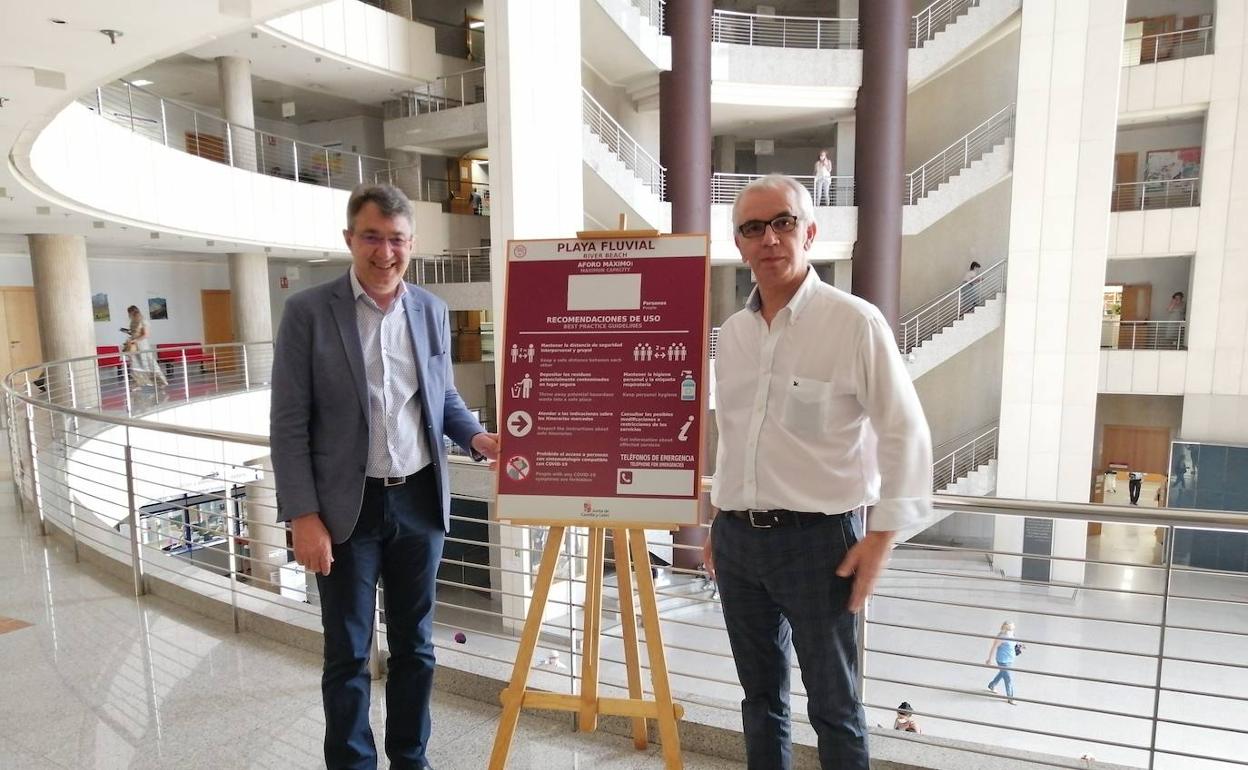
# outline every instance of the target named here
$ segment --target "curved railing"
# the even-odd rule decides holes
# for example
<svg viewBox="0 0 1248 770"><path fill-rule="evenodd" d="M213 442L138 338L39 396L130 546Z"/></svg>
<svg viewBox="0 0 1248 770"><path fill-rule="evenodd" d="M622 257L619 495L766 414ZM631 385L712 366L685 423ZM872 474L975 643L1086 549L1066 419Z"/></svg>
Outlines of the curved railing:
<svg viewBox="0 0 1248 770"><path fill-rule="evenodd" d="M954 448L941 455L933 464L933 492L937 492L948 487L997 457L999 431L995 421L964 440L960 440Z"/></svg>
<svg viewBox="0 0 1248 770"><path fill-rule="evenodd" d="M857 18L839 18L784 16L736 12L716 9L712 16L712 42L757 46L817 49L855 49L859 47L859 27Z"/></svg>
<svg viewBox="0 0 1248 770"><path fill-rule="evenodd" d="M816 184L816 178L812 175L798 175L792 177L808 189L816 206L855 206L854 192L855 188L855 179L851 176L833 176L825 189ZM760 174L738 174L717 172L712 175L711 186L712 204L733 204L738 193L749 183L764 176Z"/></svg>
<svg viewBox="0 0 1248 770"><path fill-rule="evenodd" d="M437 78L422 86L402 92L393 100L387 101L383 106L385 119L395 119L439 112L449 109L485 102L485 67L481 66Z"/></svg>
<svg viewBox="0 0 1248 770"><path fill-rule="evenodd" d="M907 354L976 308L981 306L1005 289L1006 271L1006 260L1002 259L983 270L975 278L961 283L951 290L902 317L898 325L898 344L902 355Z"/></svg>
<svg viewBox="0 0 1248 770"><path fill-rule="evenodd" d="M1200 177L1188 177L1186 178L1115 184L1112 192L1111 203L1111 211L1116 212L1191 207L1200 205Z"/></svg>
<svg viewBox="0 0 1248 770"><path fill-rule="evenodd" d="M349 190L391 166L390 160L383 158L336 150L228 122L219 117L158 96L124 81L103 85L77 100L104 118L173 149L233 167L320 186Z"/></svg>
<svg viewBox="0 0 1248 770"><path fill-rule="evenodd" d="M1184 566L1175 545L1179 535L1227 537L1226 532L1248 533L1243 514L939 495L933 502L948 524L1008 521L1020 531L1051 522L1102 522L1125 528L1133 539L1160 539L1157 559L1027 553L1013 549L935 542L899 545L864 616L859 684L870 724L884 724L875 740L916 740L989 756L1068 767L1070 758L1093 753L1102 761L1139 767L1193 757L1243 767L1242 726L1224 717L1245 709L1243 689L1225 686L1216 675L1192 676L1192 666L1218 665L1232 673L1247 638L1248 603L1239 589L1244 573ZM289 558L285 526L276 523L266 435L174 424L175 417L202 426L252 419L247 404L266 402L263 383L237 370L231 386L186 399L185 412L126 415L115 405L81 403L85 373L99 370L96 358L51 363L10 374L4 382L11 456L23 506L47 533L71 544L75 553L124 565L136 591L193 592L234 619L236 628L299 638L309 645L320 629L314 584ZM434 637L441 663L504 683L509 676L545 528L504 525L485 516L491 478L485 468L455 458L451 475L482 473L478 493L458 493L439 575ZM711 723L737 723L741 695L725 637L718 597L699 569L663 569L658 589L674 695L686 706L686 731ZM531 685L555 692L578 692L587 534L573 528L561 548L567 575L552 592L538 656L549 663L532 671ZM996 671L983 658L1003 617L1012 620L1027 651L1013 667L1021 685L1007 721L981 689ZM627 688L621 634L607 622L599 672L606 689ZM886 729L900 701L911 702L925 734L919 738ZM991 452L983 435L951 465L977 467ZM805 692L795 670L793 716L806 732ZM650 550L698 548L670 544L652 531ZM609 575L604 600L609 607L617 594ZM1188 727L1202 730L1198 745L1184 737ZM1026 560L1028 578L1016 577L1018 559ZM1069 664L1094 657L1094 669ZM377 645L387 632L379 618ZM1033 577L1040 564L1048 578Z"/></svg>
<svg viewBox="0 0 1248 770"><path fill-rule="evenodd" d="M587 91L583 89L583 121L589 128L624 165L639 180L662 200L665 198L665 168L639 144Z"/></svg>
<svg viewBox="0 0 1248 770"><path fill-rule="evenodd" d="M921 199L986 155L997 146L1014 136L1015 105L1011 104L1003 108L907 175L905 182L905 205L915 205Z"/></svg>

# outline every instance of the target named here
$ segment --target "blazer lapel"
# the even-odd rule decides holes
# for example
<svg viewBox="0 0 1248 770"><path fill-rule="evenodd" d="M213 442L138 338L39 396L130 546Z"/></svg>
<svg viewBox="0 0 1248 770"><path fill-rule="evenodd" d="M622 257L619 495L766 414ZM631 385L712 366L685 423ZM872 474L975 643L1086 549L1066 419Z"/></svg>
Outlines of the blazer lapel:
<svg viewBox="0 0 1248 770"><path fill-rule="evenodd" d="M369 411L367 385L363 357L355 311L355 300L352 294L350 277L346 276L341 281L335 292L331 304L331 310L335 318L363 412L367 415Z"/></svg>
<svg viewBox="0 0 1248 770"><path fill-rule="evenodd" d="M403 299L419 380L422 393L426 388L426 369L430 354L426 315L424 303L419 300L410 289L403 294Z"/></svg>

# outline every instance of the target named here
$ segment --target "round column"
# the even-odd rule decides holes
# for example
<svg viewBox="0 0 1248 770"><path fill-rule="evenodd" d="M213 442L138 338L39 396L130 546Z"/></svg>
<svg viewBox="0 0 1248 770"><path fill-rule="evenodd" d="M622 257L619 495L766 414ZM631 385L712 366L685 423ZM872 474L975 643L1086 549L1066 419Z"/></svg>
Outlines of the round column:
<svg viewBox="0 0 1248 770"><path fill-rule="evenodd" d="M28 236L43 361L51 361L96 355L96 344L85 238L77 235L33 234ZM98 404L97 368L94 361L76 363L71 367L48 367L45 386L50 399L56 403L87 408Z"/></svg>
<svg viewBox="0 0 1248 770"><path fill-rule="evenodd" d="M273 338L272 320L267 255L263 253L242 252L229 254L229 271L231 294L231 307L235 342L244 344L248 380L251 385L268 382L271 370L272 354L270 343Z"/></svg>
<svg viewBox="0 0 1248 770"><path fill-rule="evenodd" d="M227 140L227 151L230 155L233 167L256 171L257 167L257 142L254 132L255 123L250 61L244 57L230 56L216 57L222 106L222 113L225 120L232 125Z"/></svg>
<svg viewBox="0 0 1248 770"><path fill-rule="evenodd" d="M257 481L246 484L246 500L243 505L242 518L246 523L250 557L249 565L254 584L261 589L277 593L280 589L280 568L288 562L285 526L277 524L277 505L271 458L266 456L246 464L261 470L261 476Z"/></svg>

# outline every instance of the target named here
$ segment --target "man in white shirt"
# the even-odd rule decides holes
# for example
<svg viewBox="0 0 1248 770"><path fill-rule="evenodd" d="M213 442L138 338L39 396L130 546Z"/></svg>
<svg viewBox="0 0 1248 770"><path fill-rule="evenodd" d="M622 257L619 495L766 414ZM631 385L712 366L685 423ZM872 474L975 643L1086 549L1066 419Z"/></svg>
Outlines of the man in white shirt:
<svg viewBox="0 0 1248 770"><path fill-rule="evenodd" d="M735 243L758 282L745 307L728 319L721 329L716 360L718 448L711 500L718 511L703 555L719 586L727 629L744 695L742 713L749 768L789 768L791 763L789 692L790 642L797 650L823 769L868 769L867 729L857 687L856 619L886 562L895 533L930 519L931 443L926 420L888 324L874 305L821 282L806 259L816 234L811 194L792 178L772 174L744 187L734 205ZM863 537L857 534L855 512L870 506Z"/></svg>

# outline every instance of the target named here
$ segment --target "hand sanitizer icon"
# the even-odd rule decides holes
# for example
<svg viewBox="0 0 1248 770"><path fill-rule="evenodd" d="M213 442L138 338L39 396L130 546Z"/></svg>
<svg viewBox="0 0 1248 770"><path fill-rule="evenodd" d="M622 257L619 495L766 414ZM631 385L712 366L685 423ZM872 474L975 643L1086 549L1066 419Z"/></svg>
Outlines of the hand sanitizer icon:
<svg viewBox="0 0 1248 770"><path fill-rule="evenodd" d="M696 398L696 384L693 378L691 370L682 370L683 378L680 385L680 399L683 401L694 401Z"/></svg>

